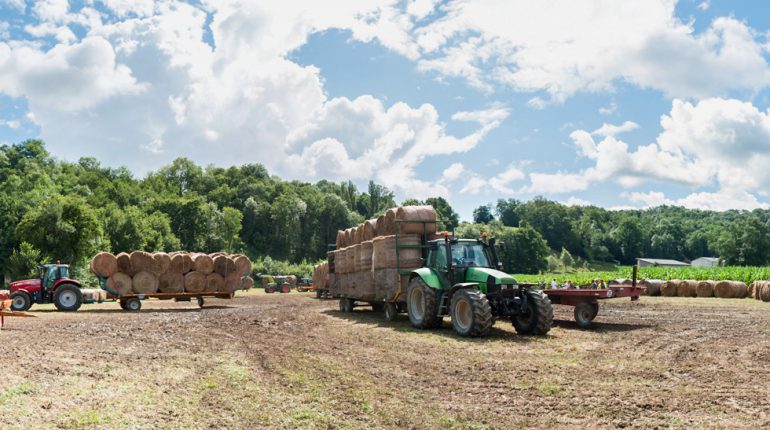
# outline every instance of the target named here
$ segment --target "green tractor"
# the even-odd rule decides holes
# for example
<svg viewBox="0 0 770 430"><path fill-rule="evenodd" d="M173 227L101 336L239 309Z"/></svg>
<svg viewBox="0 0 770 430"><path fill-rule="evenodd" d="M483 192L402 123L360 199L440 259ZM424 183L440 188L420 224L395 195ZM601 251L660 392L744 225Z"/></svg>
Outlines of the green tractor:
<svg viewBox="0 0 770 430"><path fill-rule="evenodd" d="M451 316L453 328L461 336L476 337L485 336L498 318L509 318L518 333L544 335L551 329L553 318L553 307L548 297L541 291L519 285L513 277L501 271L502 265L498 257L497 247L503 248L503 244L495 245L495 239L457 239L446 236L442 239L427 241L427 254L422 267L411 272L405 298L408 315L413 327L424 329L440 326L445 315Z"/></svg>

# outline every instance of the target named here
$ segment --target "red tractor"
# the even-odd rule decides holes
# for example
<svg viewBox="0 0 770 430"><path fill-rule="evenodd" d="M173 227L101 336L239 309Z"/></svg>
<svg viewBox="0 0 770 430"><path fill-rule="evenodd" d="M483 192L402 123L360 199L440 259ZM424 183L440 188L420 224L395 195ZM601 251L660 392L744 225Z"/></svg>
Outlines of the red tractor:
<svg viewBox="0 0 770 430"><path fill-rule="evenodd" d="M69 278L69 266L61 264L49 264L38 267L39 278L10 282L10 297L13 311L27 311L34 303L41 304L54 303L58 311L77 311L83 302L83 296L81 290L81 285L79 281Z"/></svg>

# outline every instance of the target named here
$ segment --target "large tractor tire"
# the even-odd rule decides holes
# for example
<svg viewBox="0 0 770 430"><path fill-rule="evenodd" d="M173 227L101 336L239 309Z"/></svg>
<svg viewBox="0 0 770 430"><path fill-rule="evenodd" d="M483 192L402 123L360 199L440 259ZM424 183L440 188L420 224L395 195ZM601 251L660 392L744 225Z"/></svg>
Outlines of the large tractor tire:
<svg viewBox="0 0 770 430"><path fill-rule="evenodd" d="M577 325L581 328L588 328L592 326L592 322L598 313L599 307L598 303L582 302L575 306L574 314Z"/></svg>
<svg viewBox="0 0 770 430"><path fill-rule="evenodd" d="M76 311L81 307L83 299L81 290L77 286L70 284L66 284L58 287L54 294L54 302L55 306L59 311L70 312Z"/></svg>
<svg viewBox="0 0 770 430"><path fill-rule="evenodd" d="M443 318L438 315L439 306L435 291L428 286L420 277L414 277L409 283L407 290L407 311L411 324L416 328L425 329L436 328L442 324Z"/></svg>
<svg viewBox="0 0 770 430"><path fill-rule="evenodd" d="M482 337L487 335L493 323L493 319L491 307L487 298L482 292L474 289L462 289L455 292L452 297L451 304L451 310L452 324L454 329L460 336L467 337Z"/></svg>
<svg viewBox="0 0 770 430"><path fill-rule="evenodd" d="M33 303L31 297L27 292L19 291L14 293L9 297L12 301L11 310L18 312L24 312L30 309Z"/></svg>
<svg viewBox="0 0 770 430"><path fill-rule="evenodd" d="M512 323L518 333L526 335L530 334L539 335L545 335L550 329L553 323L553 308L549 298L543 292L538 290L526 289L524 292L528 301L528 309L525 314L517 315L512 317Z"/></svg>

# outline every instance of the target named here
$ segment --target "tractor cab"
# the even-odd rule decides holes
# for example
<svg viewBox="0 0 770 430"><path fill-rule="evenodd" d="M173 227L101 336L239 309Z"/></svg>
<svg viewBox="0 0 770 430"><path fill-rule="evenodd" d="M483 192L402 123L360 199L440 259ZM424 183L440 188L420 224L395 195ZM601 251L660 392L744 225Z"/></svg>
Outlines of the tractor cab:
<svg viewBox="0 0 770 430"><path fill-rule="evenodd" d="M504 284L513 285L517 282L508 275L502 272L502 264L499 260L494 237L488 241L481 239L458 239L446 237L445 239L433 240L428 243L428 251L425 265L437 274L443 287L450 288L454 285L469 280L487 283L489 277L494 278L494 283L498 285Z"/></svg>
<svg viewBox="0 0 770 430"><path fill-rule="evenodd" d="M37 272L38 278L10 282L10 296L13 301L12 307L13 311L26 311L34 304L54 303L59 310L72 311L77 310L83 302L80 282L70 278L69 265L56 263L39 266Z"/></svg>

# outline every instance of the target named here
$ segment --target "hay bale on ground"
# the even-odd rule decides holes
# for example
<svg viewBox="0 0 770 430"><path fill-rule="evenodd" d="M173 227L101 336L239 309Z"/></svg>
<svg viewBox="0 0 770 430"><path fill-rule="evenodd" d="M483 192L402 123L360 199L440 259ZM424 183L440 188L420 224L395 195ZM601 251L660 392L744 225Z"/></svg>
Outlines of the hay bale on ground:
<svg viewBox="0 0 770 430"><path fill-rule="evenodd" d="M206 282L204 292L216 292L222 290L224 283L224 278L217 273L212 273L206 276ZM269 277L262 276L261 280ZM267 286L267 284L263 284L263 286Z"/></svg>
<svg viewBox="0 0 770 430"><path fill-rule="evenodd" d="M250 290L254 285L254 279L249 276L246 276L244 280L243 287L242 289L246 291Z"/></svg>
<svg viewBox="0 0 770 430"><path fill-rule="evenodd" d="M381 236L372 240L373 244L372 265L374 270L380 269L393 268L397 268L396 243L395 236ZM407 248L399 250L400 256L400 268L405 270L417 268L422 264L422 256L421 249L417 248ZM421 245L421 239L419 235L399 235L399 245Z"/></svg>
<svg viewBox="0 0 770 430"><path fill-rule="evenodd" d="M689 280L682 280L677 287L677 297L697 297L696 291L697 285L697 281Z"/></svg>
<svg viewBox="0 0 770 430"><path fill-rule="evenodd" d="M161 275L158 280L158 291L165 293L178 293L183 291L183 284L184 280L182 272L175 272L169 271Z"/></svg>
<svg viewBox="0 0 770 430"><path fill-rule="evenodd" d="M770 302L770 282L763 282L761 286L759 294L757 296L758 299L763 301L764 302Z"/></svg>
<svg viewBox="0 0 770 430"><path fill-rule="evenodd" d="M640 280L638 286L645 288L645 295L650 296L661 296L661 287L664 281L660 280Z"/></svg>
<svg viewBox="0 0 770 430"><path fill-rule="evenodd" d="M184 275L184 291L192 293L196 293L204 291L206 288L206 274L197 271L193 271L188 273Z"/></svg>
<svg viewBox="0 0 770 430"><path fill-rule="evenodd" d="M252 262L247 256L238 254L232 257L234 261L236 268L237 273L241 276L247 276L251 274L252 268Z"/></svg>
<svg viewBox="0 0 770 430"><path fill-rule="evenodd" d="M224 255L221 255L214 258L214 272L218 273L224 277L226 277L233 273L237 273L236 265L232 258Z"/></svg>
<svg viewBox="0 0 770 430"><path fill-rule="evenodd" d="M668 280L661 285L661 294L666 297L672 297L677 296L677 288L681 280Z"/></svg>
<svg viewBox="0 0 770 430"><path fill-rule="evenodd" d="M754 293L757 282L758 281L753 281L752 283L748 285L748 291L747 293L748 297L752 298L756 298L755 297Z"/></svg>
<svg viewBox="0 0 770 430"><path fill-rule="evenodd" d="M91 260L90 267L91 272L105 278L107 278L118 272L117 259L113 254L105 252L100 252Z"/></svg>
<svg viewBox="0 0 770 430"><path fill-rule="evenodd" d="M207 275L214 271L214 265L213 258L206 254L196 254L192 257L193 265L193 270L202 274Z"/></svg>
<svg viewBox="0 0 770 430"><path fill-rule="evenodd" d="M134 293L141 294L145 294L154 293L158 291L158 283L159 285L158 277L154 274L150 272L146 271L141 271L136 273L132 279L132 289Z"/></svg>
<svg viewBox="0 0 770 430"><path fill-rule="evenodd" d="M152 254L144 251L135 251L130 254L130 259L132 268L135 273L141 272L143 271L158 274L160 273L160 268L158 264L155 260Z"/></svg>
<svg viewBox="0 0 770 430"><path fill-rule="evenodd" d="M696 288L696 297L714 297L714 288L717 282L714 281L707 280L705 281L701 281L697 283Z"/></svg>
<svg viewBox="0 0 770 430"><path fill-rule="evenodd" d="M746 284L742 282L736 281L721 281L715 284L714 291L714 296L721 298L744 298L748 292L748 288Z"/></svg>
<svg viewBox="0 0 770 430"><path fill-rule="evenodd" d="M115 292L119 295L131 294L132 290L132 278L126 274L121 272L113 273L107 280L107 288Z"/></svg>
<svg viewBox="0 0 770 430"><path fill-rule="evenodd" d="M131 265L130 259L130 255L124 252L120 252L116 257L118 271L126 274L133 277L134 272Z"/></svg>
<svg viewBox="0 0 770 430"><path fill-rule="evenodd" d="M164 273L169 270L171 263L171 257L167 253L163 252L157 252L152 255L157 264L158 274Z"/></svg>
<svg viewBox="0 0 770 430"><path fill-rule="evenodd" d="M404 206L398 208L396 215L396 220L425 221L431 221L426 223L416 222L398 223L397 227L399 235L404 234L418 234L422 235L423 233L430 234L436 233L437 229L436 222L437 217L435 209L431 206Z"/></svg>
<svg viewBox="0 0 770 430"><path fill-rule="evenodd" d="M187 253L177 253L171 257L171 264L168 271L179 275L187 273L193 270L193 261L191 256Z"/></svg>

